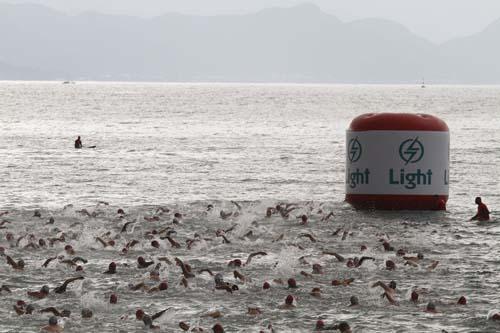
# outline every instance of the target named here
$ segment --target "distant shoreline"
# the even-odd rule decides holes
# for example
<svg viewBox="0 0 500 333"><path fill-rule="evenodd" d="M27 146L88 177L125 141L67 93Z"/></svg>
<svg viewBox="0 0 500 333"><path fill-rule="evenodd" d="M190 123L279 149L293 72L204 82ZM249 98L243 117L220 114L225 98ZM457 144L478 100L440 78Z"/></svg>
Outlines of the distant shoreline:
<svg viewBox="0 0 500 333"><path fill-rule="evenodd" d="M256 85L261 86L351 86L355 87L370 86L383 87L381 86L394 87L399 87L404 86L421 88L421 82L409 83L350 83L328 82L273 82L251 81L128 81L106 80L71 80L72 83L79 84L105 84L128 85L144 84L145 85L209 85L232 86L252 86ZM496 87L500 88L500 83L496 84L478 83L435 83L429 82L424 85L428 87ZM0 84L11 83L15 83L24 84L28 83L41 84L63 84L64 80L4 80L0 79Z"/></svg>

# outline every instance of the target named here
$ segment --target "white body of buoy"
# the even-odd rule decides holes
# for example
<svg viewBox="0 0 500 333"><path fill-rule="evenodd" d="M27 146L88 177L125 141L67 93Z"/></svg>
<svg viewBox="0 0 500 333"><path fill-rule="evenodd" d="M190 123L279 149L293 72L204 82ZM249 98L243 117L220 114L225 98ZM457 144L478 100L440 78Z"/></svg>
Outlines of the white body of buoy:
<svg viewBox="0 0 500 333"><path fill-rule="evenodd" d="M353 120L347 132L346 141L346 201L361 209L406 210L445 210L449 192L449 131L445 122L438 118L430 115L418 114L379 113L362 115Z"/></svg>

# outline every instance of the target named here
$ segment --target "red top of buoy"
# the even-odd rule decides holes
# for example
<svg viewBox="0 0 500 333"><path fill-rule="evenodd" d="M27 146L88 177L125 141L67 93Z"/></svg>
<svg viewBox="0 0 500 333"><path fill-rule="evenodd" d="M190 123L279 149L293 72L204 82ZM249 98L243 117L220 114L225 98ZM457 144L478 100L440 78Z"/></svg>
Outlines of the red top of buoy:
<svg viewBox="0 0 500 333"><path fill-rule="evenodd" d="M370 131L374 130L401 131L449 131L447 124L441 119L431 115L425 114L393 113L370 113L357 116L350 124L349 130L356 131Z"/></svg>

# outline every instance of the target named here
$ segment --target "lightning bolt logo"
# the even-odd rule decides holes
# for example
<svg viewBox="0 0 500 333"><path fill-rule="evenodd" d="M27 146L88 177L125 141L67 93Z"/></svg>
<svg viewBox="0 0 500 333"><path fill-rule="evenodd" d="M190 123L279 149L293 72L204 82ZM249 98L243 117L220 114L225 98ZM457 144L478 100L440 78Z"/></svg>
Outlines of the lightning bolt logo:
<svg viewBox="0 0 500 333"><path fill-rule="evenodd" d="M362 152L362 147L358 139L358 137L355 138L350 140L348 147L348 157L350 162L352 163L356 162L360 159Z"/></svg>
<svg viewBox="0 0 500 333"><path fill-rule="evenodd" d="M399 148L399 153L401 158L405 163L406 166L410 163L415 163L419 161L423 158L424 154L424 147L420 141L418 137L412 139L408 139L402 142Z"/></svg>

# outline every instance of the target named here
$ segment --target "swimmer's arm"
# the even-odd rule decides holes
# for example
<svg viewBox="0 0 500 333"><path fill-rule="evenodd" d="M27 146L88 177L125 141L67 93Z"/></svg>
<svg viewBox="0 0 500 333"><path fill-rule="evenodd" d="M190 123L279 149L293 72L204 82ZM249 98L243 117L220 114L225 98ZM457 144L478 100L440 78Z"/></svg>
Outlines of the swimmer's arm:
<svg viewBox="0 0 500 333"><path fill-rule="evenodd" d="M375 287L379 287L383 288L386 293L393 293L393 292L392 288L390 288L384 283L380 281L379 281L375 283L370 287L374 288Z"/></svg>
<svg viewBox="0 0 500 333"><path fill-rule="evenodd" d="M363 256L359 261L357 267L360 267L365 260L371 260L375 261L375 258L371 257Z"/></svg>
<svg viewBox="0 0 500 333"><path fill-rule="evenodd" d="M167 308L167 309L161 311L151 316L153 317L150 317L154 320L158 318L164 313L171 308Z"/></svg>
<svg viewBox="0 0 500 333"><path fill-rule="evenodd" d="M103 246L104 247L108 246L107 245L107 244L102 238L98 237L96 237L96 241L100 242Z"/></svg>
<svg viewBox="0 0 500 333"><path fill-rule="evenodd" d="M324 254L332 255L335 256L336 259L340 262L344 262L345 260L346 259L342 256L334 252L326 251L321 252Z"/></svg>
<svg viewBox="0 0 500 333"><path fill-rule="evenodd" d="M428 268L428 270L432 270L436 268L439 263L439 261L433 261L433 262Z"/></svg>
<svg viewBox="0 0 500 333"><path fill-rule="evenodd" d="M261 251L257 252L255 252L250 254L247 259L246 261L246 265L250 264L251 261L254 256L259 256L257 255L266 256L267 254L268 253Z"/></svg>
<svg viewBox="0 0 500 333"><path fill-rule="evenodd" d="M243 208L235 201L231 201L231 203L232 203L236 206L238 210L241 210Z"/></svg>
<svg viewBox="0 0 500 333"><path fill-rule="evenodd" d="M333 217L334 213L333 215L333 212L330 212L330 213L321 219L321 221L325 221L329 220L330 217Z"/></svg>
<svg viewBox="0 0 500 333"><path fill-rule="evenodd" d="M17 266L17 263L9 256L7 255L5 256L8 264L14 268L18 267Z"/></svg>
<svg viewBox="0 0 500 333"><path fill-rule="evenodd" d="M397 301L393 297L391 292L385 292L384 295L388 300L391 304L395 305L399 305Z"/></svg>

